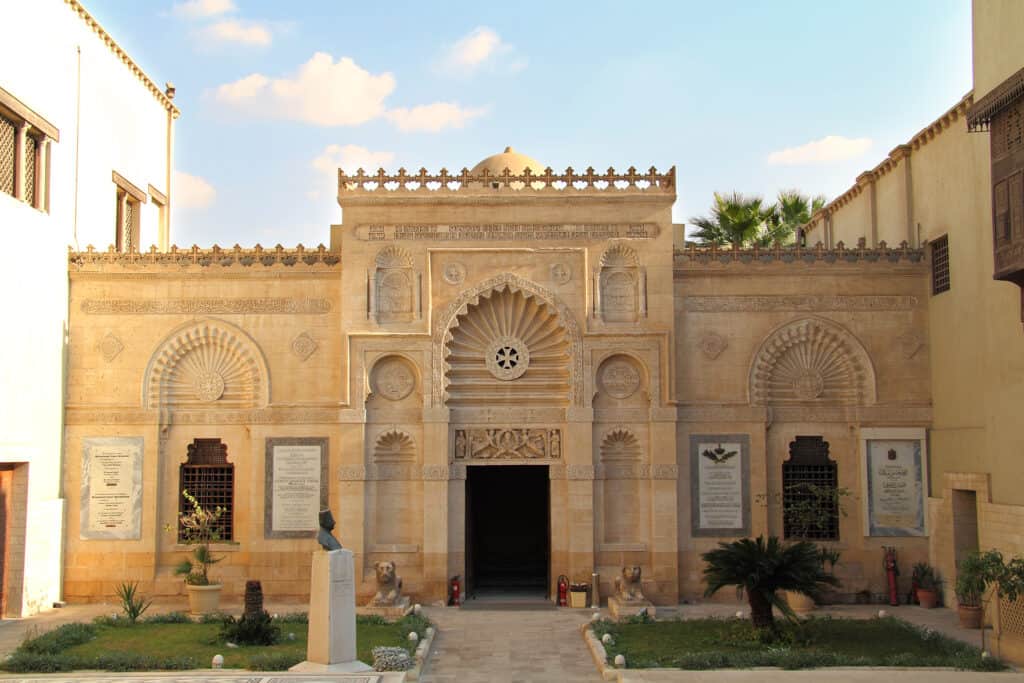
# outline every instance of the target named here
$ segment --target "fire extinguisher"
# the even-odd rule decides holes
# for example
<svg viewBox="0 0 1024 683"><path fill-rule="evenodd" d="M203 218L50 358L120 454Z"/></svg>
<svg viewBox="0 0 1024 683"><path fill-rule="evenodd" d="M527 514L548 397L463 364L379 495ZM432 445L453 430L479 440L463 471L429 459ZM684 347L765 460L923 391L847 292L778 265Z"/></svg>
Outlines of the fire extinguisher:
<svg viewBox="0 0 1024 683"><path fill-rule="evenodd" d="M889 593L889 605L898 607L899 603L897 584L897 578L899 574L896 558L896 551L895 547L889 546L883 547L884 553L884 566L886 571Z"/></svg>
<svg viewBox="0 0 1024 683"><path fill-rule="evenodd" d="M563 607L567 606L567 595L569 587L568 579L566 575L560 575L557 580L558 596L558 606Z"/></svg>
<svg viewBox="0 0 1024 683"><path fill-rule="evenodd" d="M456 575L451 578L450 583L450 595L448 604L456 607L460 606L460 596L461 592L460 585L460 576Z"/></svg>

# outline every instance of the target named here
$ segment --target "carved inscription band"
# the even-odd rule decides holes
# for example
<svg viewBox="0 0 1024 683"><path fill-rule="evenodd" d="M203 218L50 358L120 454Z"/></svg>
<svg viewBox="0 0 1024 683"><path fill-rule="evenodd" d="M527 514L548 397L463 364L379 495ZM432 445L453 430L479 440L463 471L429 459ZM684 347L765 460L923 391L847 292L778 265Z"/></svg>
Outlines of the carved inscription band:
<svg viewBox="0 0 1024 683"><path fill-rule="evenodd" d="M688 296L683 299L684 310L691 312L766 312L789 311L883 311L910 310L918 306L920 302L917 296L895 295L779 296L724 296Z"/></svg>
<svg viewBox="0 0 1024 683"><path fill-rule="evenodd" d="M422 241L481 241L592 240L617 238L650 239L659 235L659 225L652 223L636 224L418 224L360 225L356 227L355 234L358 239L369 241L401 240Z"/></svg>
<svg viewBox="0 0 1024 683"><path fill-rule="evenodd" d="M82 302L81 311L87 314L187 314L240 313L280 314L327 314L332 308L331 301L324 299L257 298L196 298L194 299L87 299Z"/></svg>
<svg viewBox="0 0 1024 683"><path fill-rule="evenodd" d="M475 428L473 429L456 429L455 434L454 459L561 459L561 429L491 428Z"/></svg>

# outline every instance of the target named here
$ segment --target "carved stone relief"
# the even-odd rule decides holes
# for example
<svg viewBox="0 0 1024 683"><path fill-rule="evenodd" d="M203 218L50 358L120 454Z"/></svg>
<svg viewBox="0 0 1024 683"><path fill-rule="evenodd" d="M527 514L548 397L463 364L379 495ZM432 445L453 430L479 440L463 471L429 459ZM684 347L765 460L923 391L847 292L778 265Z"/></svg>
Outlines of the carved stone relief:
<svg viewBox="0 0 1024 683"><path fill-rule="evenodd" d="M602 390L614 398L623 399L630 397L637 391L641 383L641 375L634 362L624 357L614 357L603 364L600 372L599 383Z"/></svg>
<svg viewBox="0 0 1024 683"><path fill-rule="evenodd" d="M561 457L561 435L559 429L502 427L504 428L472 428L455 430L454 459L556 459Z"/></svg>
<svg viewBox="0 0 1024 683"><path fill-rule="evenodd" d="M443 273L443 278L449 285L458 285L463 283L465 279L467 270L465 266L459 262L449 262L444 266Z"/></svg>
<svg viewBox="0 0 1024 683"><path fill-rule="evenodd" d="M523 340L513 336L503 336L491 342L485 352L485 365L494 377L505 381L517 379L525 373L529 365L530 357L529 348Z"/></svg>
<svg viewBox="0 0 1024 683"><path fill-rule="evenodd" d="M303 332L292 341L291 346L292 353L297 356L300 360L305 361L318 350L318 344L307 332Z"/></svg>
<svg viewBox="0 0 1024 683"><path fill-rule="evenodd" d="M387 356L376 363L371 372L370 381L371 391L375 394L392 401L399 401L410 395L416 386L416 371L409 361L397 356Z"/></svg>
<svg viewBox="0 0 1024 683"><path fill-rule="evenodd" d="M908 360L913 358L926 344L926 340L922 334L915 330L910 330L896 339L897 342L900 346L902 354Z"/></svg>
<svg viewBox="0 0 1024 683"><path fill-rule="evenodd" d="M121 352L124 348L123 344L117 336L109 331L98 344L98 350L106 362L112 362Z"/></svg>
<svg viewBox="0 0 1024 683"><path fill-rule="evenodd" d="M81 309L83 313L94 315L133 315L146 314L167 315L242 314L246 313L263 314L325 314L330 312L332 307L331 302L326 299L269 298L199 298L175 299L87 299L82 302Z"/></svg>
<svg viewBox="0 0 1024 683"><path fill-rule="evenodd" d="M714 332L709 332L702 337L700 341L700 347L705 356L710 360L715 360L727 348L728 344L727 339L721 335Z"/></svg>
<svg viewBox="0 0 1024 683"><path fill-rule="evenodd" d="M375 441L373 454L375 462L407 460L415 460L416 453L414 440L409 434L399 429L392 428L379 434Z"/></svg>
<svg viewBox="0 0 1024 683"><path fill-rule="evenodd" d="M603 462L611 461L638 460L642 455L641 445L635 434L629 429L622 427L617 427L608 431L602 440L600 447L600 455Z"/></svg>
<svg viewBox="0 0 1024 683"><path fill-rule="evenodd" d="M555 284L560 285L568 283L572 277L572 272L571 268L568 264L561 262L553 264L550 268L550 275L551 279Z"/></svg>
<svg viewBox="0 0 1024 683"><path fill-rule="evenodd" d="M413 260L410 254L405 250L395 246L389 246L378 253L375 263L374 286L375 298L374 311L377 321L381 323L407 321L413 319L414 307L414 281Z"/></svg>
<svg viewBox="0 0 1024 683"><path fill-rule="evenodd" d="M602 319L608 322L634 322L638 319L639 303L639 271L637 258L634 250L623 243L619 242L609 247L602 257L598 286L600 290L600 310Z"/></svg>
<svg viewBox="0 0 1024 683"><path fill-rule="evenodd" d="M709 295L707 296L686 296L682 302L683 310L690 312L771 312L794 311L885 311L911 310L920 304L918 297L901 295L728 295Z"/></svg>

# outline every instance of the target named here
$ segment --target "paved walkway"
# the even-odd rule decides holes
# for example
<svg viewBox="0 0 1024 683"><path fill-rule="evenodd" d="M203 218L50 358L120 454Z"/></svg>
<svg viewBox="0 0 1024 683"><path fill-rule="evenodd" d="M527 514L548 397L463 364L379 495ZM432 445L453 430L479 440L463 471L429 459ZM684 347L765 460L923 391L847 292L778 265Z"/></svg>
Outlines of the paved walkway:
<svg viewBox="0 0 1024 683"><path fill-rule="evenodd" d="M579 627L590 617L590 611L568 609L533 611L435 608L425 608L426 615L438 626L432 655L421 679L424 683L531 683L542 682L563 683L593 682L602 680L580 634Z"/></svg>

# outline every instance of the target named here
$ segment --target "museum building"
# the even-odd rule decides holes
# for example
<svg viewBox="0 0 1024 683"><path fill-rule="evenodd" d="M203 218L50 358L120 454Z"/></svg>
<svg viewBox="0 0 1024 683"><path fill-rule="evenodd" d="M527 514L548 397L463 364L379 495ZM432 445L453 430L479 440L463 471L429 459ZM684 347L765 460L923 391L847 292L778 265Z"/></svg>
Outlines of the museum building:
<svg viewBox="0 0 1024 683"><path fill-rule="evenodd" d="M556 172L510 148L458 173L342 174L337 179L342 222L330 227L330 247L77 251L71 253L64 483L68 509L63 594L70 601L107 598L119 580L140 580L144 594L181 595L185 587L172 571L185 552L175 523L187 488L206 506L224 506L216 572L231 596L253 578L273 597L307 597L317 511L331 508L342 544L355 552L360 597L373 593L375 561L392 559L416 601L445 600L451 577L460 576L469 595L516 588L552 598L557 578L588 582L596 572L604 595L624 566L641 566L645 595L659 605L702 594L700 554L720 541L749 535L809 536L843 552L838 572L847 595L883 592L882 546L897 546L902 567L929 558L926 428L932 420L928 333L929 260L916 242L736 250L688 245L670 213L677 196L675 170ZM798 528L793 487L802 484L850 491L813 529Z"/></svg>

